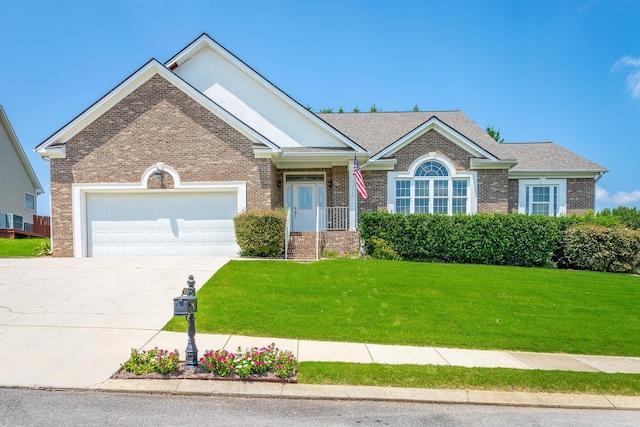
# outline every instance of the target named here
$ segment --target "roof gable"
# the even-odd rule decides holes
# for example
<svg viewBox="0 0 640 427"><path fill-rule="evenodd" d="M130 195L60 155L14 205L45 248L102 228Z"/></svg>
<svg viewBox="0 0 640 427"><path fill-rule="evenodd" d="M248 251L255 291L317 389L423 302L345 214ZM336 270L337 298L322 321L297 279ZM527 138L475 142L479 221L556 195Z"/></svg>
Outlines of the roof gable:
<svg viewBox="0 0 640 427"><path fill-rule="evenodd" d="M482 158L486 158L492 160L499 160L498 158L473 141L442 121L437 116L433 116L426 121L385 148L380 151L372 157L372 161L391 156L396 152L417 138L430 130L434 130L442 135L455 144L475 157Z"/></svg>
<svg viewBox="0 0 640 427"><path fill-rule="evenodd" d="M156 60L152 59L104 96L67 124L36 147L36 151L43 156L54 157L65 157L65 144L72 138L112 107L154 76L160 75L217 116L228 123L256 144L261 144L277 150L277 145L244 123L170 71Z"/></svg>
<svg viewBox="0 0 640 427"><path fill-rule="evenodd" d="M43 194L44 192L40 183L26 155L22 146L19 141L17 136L2 106L0 104L0 125L4 128L9 140L11 141L20 160L37 194L35 195Z"/></svg>
<svg viewBox="0 0 640 427"><path fill-rule="evenodd" d="M300 148L311 147L340 149L345 147L360 152L365 152L360 146L305 108L207 35L203 34L197 39L166 63L168 68L213 101L276 144L279 148Z"/></svg>

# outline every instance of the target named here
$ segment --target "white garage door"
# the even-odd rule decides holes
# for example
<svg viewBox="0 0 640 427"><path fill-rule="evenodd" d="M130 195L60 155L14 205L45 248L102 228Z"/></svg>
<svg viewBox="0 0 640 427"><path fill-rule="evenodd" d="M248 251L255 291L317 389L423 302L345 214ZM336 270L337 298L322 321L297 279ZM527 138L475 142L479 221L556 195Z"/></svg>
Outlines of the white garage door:
<svg viewBox="0 0 640 427"><path fill-rule="evenodd" d="M237 255L239 249L236 243L232 218L238 213L236 192L202 192L196 193L187 192L183 193L145 193L109 194L105 193L87 194L87 256L189 256L212 255L232 256Z"/></svg>

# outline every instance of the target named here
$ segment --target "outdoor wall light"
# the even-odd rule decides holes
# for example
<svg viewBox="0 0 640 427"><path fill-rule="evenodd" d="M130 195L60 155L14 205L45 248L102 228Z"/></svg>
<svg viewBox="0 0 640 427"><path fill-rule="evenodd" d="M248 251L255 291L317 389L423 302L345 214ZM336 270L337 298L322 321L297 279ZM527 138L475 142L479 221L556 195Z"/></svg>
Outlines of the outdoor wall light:
<svg viewBox="0 0 640 427"><path fill-rule="evenodd" d="M160 162L158 163L156 163L156 170L154 173L157 179L160 180L163 178L163 173L164 163Z"/></svg>
<svg viewBox="0 0 640 427"><path fill-rule="evenodd" d="M282 188L282 183L283 182L279 181L277 183L277 188L280 188L278 189Z"/></svg>
<svg viewBox="0 0 640 427"><path fill-rule="evenodd" d="M329 188L332 188L332 181L328 181L328 183L327 184Z"/></svg>

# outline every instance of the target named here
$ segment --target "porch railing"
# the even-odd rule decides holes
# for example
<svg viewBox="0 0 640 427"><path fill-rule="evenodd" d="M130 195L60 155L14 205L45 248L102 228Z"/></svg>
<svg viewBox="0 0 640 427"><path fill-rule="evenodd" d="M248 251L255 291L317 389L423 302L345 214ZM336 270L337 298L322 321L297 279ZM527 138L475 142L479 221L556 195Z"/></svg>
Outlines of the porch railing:
<svg viewBox="0 0 640 427"><path fill-rule="evenodd" d="M288 251L289 241L291 229L291 209L289 208L288 207L287 212L285 227L285 251L284 258L288 260Z"/></svg>
<svg viewBox="0 0 640 427"><path fill-rule="evenodd" d="M349 229L349 207L318 207L318 217L319 231L345 230Z"/></svg>

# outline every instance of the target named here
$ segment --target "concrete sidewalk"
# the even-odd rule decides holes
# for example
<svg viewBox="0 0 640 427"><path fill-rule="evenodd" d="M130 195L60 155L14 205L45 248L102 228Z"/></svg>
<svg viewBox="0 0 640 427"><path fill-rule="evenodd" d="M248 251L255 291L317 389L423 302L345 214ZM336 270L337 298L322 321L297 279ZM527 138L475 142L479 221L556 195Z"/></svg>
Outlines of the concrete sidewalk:
<svg viewBox="0 0 640 427"><path fill-rule="evenodd" d="M147 380L115 380L111 379L95 388L103 391L198 395L209 395L311 399L402 401L408 402L477 404L584 409L611 409L640 410L640 397L557 394L553 393L501 392L491 391L453 390L331 385L288 384L241 381ZM444 348L400 346L357 343L329 342L208 334L198 334L195 339L201 356L206 350L224 349L231 351L253 347L262 347L273 343L279 348L293 351L300 362L311 361L394 364L444 365L471 367L560 370L591 372L607 372L640 373L640 358L626 357L591 356L495 351L467 350ZM177 348L182 354L187 340L187 334L161 331L146 344L145 349L157 347L170 350Z"/></svg>
<svg viewBox="0 0 640 427"><path fill-rule="evenodd" d="M500 351L472 350L445 348L384 345L374 344L318 341L208 334L196 334L196 343L200 355L206 350L224 349L233 352L239 348L262 347L274 343L281 349L291 350L300 362L312 361L391 364L442 365L470 367L528 369L640 374L640 357L597 356ZM161 331L146 344L143 349L157 347L170 350L177 348L183 355L188 336L184 333Z"/></svg>

